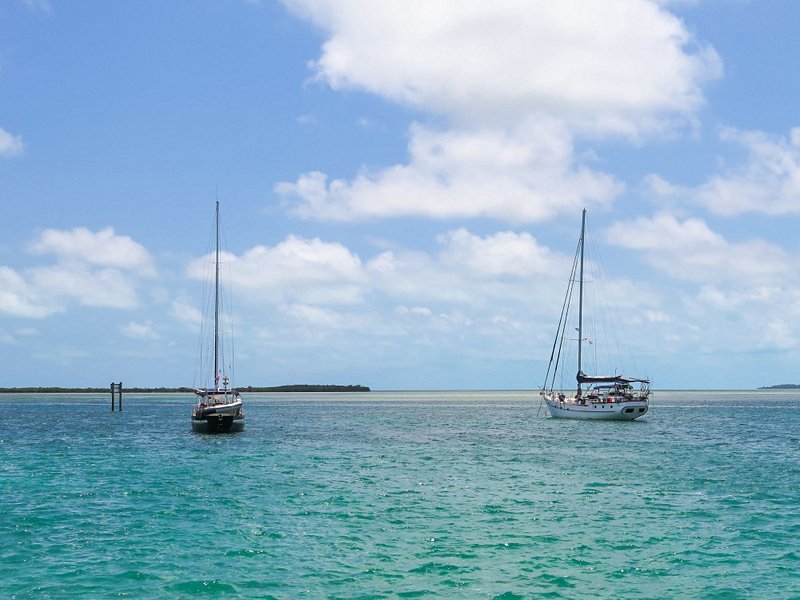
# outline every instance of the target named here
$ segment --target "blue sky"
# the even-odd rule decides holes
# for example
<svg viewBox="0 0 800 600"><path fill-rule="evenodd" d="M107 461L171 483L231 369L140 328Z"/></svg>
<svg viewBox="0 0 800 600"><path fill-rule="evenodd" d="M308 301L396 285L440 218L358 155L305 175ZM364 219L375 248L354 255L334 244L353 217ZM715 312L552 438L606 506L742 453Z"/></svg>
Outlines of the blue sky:
<svg viewBox="0 0 800 600"><path fill-rule="evenodd" d="M800 78L797 74L799 4L777 0L494 2L408 0L402 3L333 0L133 2L10 0L0 5L0 204L4 225L0 251L0 385L104 386L114 379L131 386L192 386L198 341L202 262L212 225L214 198L221 199L233 304L237 384L358 383L378 389L520 389L541 385L584 206L614 289L618 289L637 366L660 388L748 388L800 380L800 241Z"/></svg>

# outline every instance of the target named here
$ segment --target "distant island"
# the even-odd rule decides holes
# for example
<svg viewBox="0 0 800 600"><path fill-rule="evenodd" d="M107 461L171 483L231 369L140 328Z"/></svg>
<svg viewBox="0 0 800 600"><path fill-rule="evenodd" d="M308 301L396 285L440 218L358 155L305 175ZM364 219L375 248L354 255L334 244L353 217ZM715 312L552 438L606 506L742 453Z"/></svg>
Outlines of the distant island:
<svg viewBox="0 0 800 600"><path fill-rule="evenodd" d="M800 384L778 384L780 385L766 386L760 387L757 389L771 390L800 389Z"/></svg>
<svg viewBox="0 0 800 600"><path fill-rule="evenodd" d="M359 385L331 385L309 384L295 384L269 387L262 387L248 386L235 388L242 392L254 392L258 393L265 392L370 392L370 387ZM50 387L26 387L0 388L0 393L105 393L110 392L110 386L99 388L92 387L82 388ZM194 388L185 387L169 388L164 387L156 388L140 388L136 387L128 388L123 388L123 392L128 393L194 393Z"/></svg>
<svg viewBox="0 0 800 600"><path fill-rule="evenodd" d="M288 385L269 387L255 387L249 386L236 388L241 392L367 392L371 391L368 386L356 385L329 385L307 384L295 384L293 385Z"/></svg>

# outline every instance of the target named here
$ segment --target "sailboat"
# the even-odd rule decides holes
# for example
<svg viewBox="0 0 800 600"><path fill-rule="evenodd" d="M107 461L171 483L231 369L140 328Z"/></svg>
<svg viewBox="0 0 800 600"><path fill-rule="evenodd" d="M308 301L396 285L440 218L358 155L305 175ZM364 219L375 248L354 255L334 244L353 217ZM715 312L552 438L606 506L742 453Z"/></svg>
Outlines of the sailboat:
<svg viewBox="0 0 800 600"><path fill-rule="evenodd" d="M552 417L559 418L598 420L635 420L648 412L650 392L650 380L617 374L609 375L587 375L583 370L584 344L593 344L596 340L584 337L584 253L586 234L586 209L582 211L581 232L563 306L546 376L540 394L547 406ZM574 392L562 389L558 378L563 370L565 349L570 341L577 341L577 359L576 387ZM577 340L571 337L573 331L568 324L576 282L578 285Z"/></svg>
<svg viewBox="0 0 800 600"><path fill-rule="evenodd" d="M191 414L192 431L206 433L235 432L244 430L245 420L242 398L237 390L228 386L230 379L227 375L225 363L221 350L220 313L220 236L219 202L217 200L215 219L214 297L213 368L213 386L195 389L198 400Z"/></svg>

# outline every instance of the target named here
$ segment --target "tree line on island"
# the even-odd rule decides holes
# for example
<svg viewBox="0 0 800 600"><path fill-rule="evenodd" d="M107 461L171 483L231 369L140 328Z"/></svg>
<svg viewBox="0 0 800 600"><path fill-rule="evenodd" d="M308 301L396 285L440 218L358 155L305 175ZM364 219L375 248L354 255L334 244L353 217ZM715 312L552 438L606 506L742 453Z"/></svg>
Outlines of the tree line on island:
<svg viewBox="0 0 800 600"><path fill-rule="evenodd" d="M304 384L287 385L266 387L249 386L236 388L241 392L246 393L289 392L370 392L369 386L354 385ZM0 393L100 393L109 392L111 386L99 388L95 387L78 388L62 387L26 387L0 388ZM166 387L153 388L132 387L130 388L123 388L126 393L193 393L195 388L185 387L170 388Z"/></svg>
<svg viewBox="0 0 800 600"><path fill-rule="evenodd" d="M767 390L775 390L796 389L800 389L800 384L780 384L776 385L759 387L758 389Z"/></svg>

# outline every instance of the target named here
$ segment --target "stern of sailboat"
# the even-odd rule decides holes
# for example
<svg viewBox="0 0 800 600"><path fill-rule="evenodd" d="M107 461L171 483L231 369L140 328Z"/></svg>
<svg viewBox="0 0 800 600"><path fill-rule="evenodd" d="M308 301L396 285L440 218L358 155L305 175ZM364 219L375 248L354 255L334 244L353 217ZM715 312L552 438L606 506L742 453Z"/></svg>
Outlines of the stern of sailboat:
<svg viewBox="0 0 800 600"><path fill-rule="evenodd" d="M245 422L245 416L241 397L236 389L226 388L222 389L196 390L199 399L192 412L192 428L194 432L211 433L222 433L243 431Z"/></svg>

